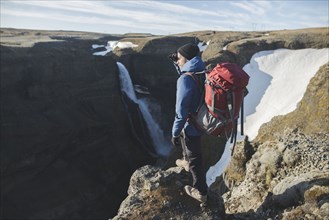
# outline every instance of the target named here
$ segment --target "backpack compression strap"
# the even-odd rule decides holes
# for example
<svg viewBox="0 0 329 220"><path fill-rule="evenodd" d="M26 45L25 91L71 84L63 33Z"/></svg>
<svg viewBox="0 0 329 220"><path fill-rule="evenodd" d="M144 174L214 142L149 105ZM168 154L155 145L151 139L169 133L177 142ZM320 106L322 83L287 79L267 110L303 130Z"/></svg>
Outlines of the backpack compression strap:
<svg viewBox="0 0 329 220"><path fill-rule="evenodd" d="M196 75L204 74L205 72L206 71L202 71L200 72L193 72L195 73L189 72L185 72L184 74L191 76L191 77L196 83L200 90L201 92L201 88L203 90L202 86L200 80L201 82L200 77L198 80L198 77Z"/></svg>
<svg viewBox="0 0 329 220"><path fill-rule="evenodd" d="M243 122L244 118L244 97L248 95L249 92L247 88L245 88L243 92L243 94L241 106L241 120L240 124L241 128L241 135L244 135L244 120Z"/></svg>
<svg viewBox="0 0 329 220"><path fill-rule="evenodd" d="M241 113L241 119L240 117L241 122L240 120L241 131L241 135L244 135L244 125L243 127L244 119L244 97L242 97L240 113Z"/></svg>
<svg viewBox="0 0 329 220"><path fill-rule="evenodd" d="M244 121L243 122L244 118L244 97L249 93L247 89L245 88L243 92L243 96L241 102L240 110L241 116L240 121L241 119L240 123L241 129L241 135L244 135L244 125L243 127ZM235 124L234 128L235 130L233 134L234 134L234 137L231 137L231 144L232 142L232 138L234 138L234 142L231 154L233 156L235 146L236 142L237 132L237 124ZM232 127L232 131L233 133L233 129Z"/></svg>
<svg viewBox="0 0 329 220"><path fill-rule="evenodd" d="M233 143L233 146L231 154L232 156L233 154L236 143L237 131L237 125L236 120L234 115L235 109L235 94L232 90L229 92L227 92L227 98L226 98L229 111L231 123L232 123L232 127L230 139L230 143Z"/></svg>

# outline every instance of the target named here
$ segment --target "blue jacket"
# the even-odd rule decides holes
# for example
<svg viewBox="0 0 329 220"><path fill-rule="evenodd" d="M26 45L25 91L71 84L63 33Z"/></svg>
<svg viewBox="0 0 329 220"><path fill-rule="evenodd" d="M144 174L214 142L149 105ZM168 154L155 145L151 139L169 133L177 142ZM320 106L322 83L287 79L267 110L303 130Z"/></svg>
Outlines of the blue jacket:
<svg viewBox="0 0 329 220"><path fill-rule="evenodd" d="M176 112L175 119L173 125L172 132L172 136L176 137L179 136L182 130L185 129L186 134L190 136L201 136L202 132L194 126L187 120L190 113L195 113L200 103L201 95L199 87L192 77L183 73L190 72L200 72L205 70L205 65L199 56L196 56L183 65L182 69L177 69L180 76L177 81L176 103L175 112ZM204 79L204 73L203 76Z"/></svg>

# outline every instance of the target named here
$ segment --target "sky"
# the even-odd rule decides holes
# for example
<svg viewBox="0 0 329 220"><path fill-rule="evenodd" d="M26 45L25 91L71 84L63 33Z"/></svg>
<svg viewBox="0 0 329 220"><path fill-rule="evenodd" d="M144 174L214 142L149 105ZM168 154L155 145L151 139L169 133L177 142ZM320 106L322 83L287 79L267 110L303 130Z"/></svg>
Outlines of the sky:
<svg viewBox="0 0 329 220"><path fill-rule="evenodd" d="M329 48L323 49L308 49L294 50L282 49L267 51L262 51L253 55L249 64L245 65L243 68L250 76L249 83L247 87L249 92L245 99L244 112L245 117L244 132L249 138L249 140L253 140L256 136L261 125L269 121L275 116L284 115L295 110L298 104L301 100L311 79L316 73L322 65L326 64L329 60ZM232 144L227 142L223 155L219 161L207 171L207 184L209 185L214 182L217 176L221 175L229 163L231 158L231 152ZM238 138L240 141L245 138L239 134Z"/></svg>
<svg viewBox="0 0 329 220"><path fill-rule="evenodd" d="M149 33L159 35L165 35L204 30L227 31L259 31L324 27L329 27L329 4L327 0L305 0L301 1L289 0L245 1L235 0L189 1L185 0L175 1L136 1L114 0L110 1L46 0L31 1L27 0L16 1L12 0L1 0L0 15L0 27L46 30L64 30L83 31L113 34L136 33Z"/></svg>

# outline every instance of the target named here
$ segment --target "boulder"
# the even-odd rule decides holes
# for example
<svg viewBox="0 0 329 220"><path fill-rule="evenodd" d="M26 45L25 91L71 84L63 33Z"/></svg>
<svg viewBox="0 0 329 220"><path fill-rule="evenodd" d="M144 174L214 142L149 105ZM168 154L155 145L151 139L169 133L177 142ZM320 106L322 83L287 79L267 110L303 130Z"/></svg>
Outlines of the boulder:
<svg viewBox="0 0 329 220"><path fill-rule="evenodd" d="M310 171L312 172L305 173L298 176L287 176L276 185L273 189L273 197L272 195L273 202L283 207L292 207L304 202L317 202L317 200L321 195L325 195L329 190L329 172ZM322 191L321 185L324 189Z"/></svg>
<svg viewBox="0 0 329 220"><path fill-rule="evenodd" d="M203 220L212 219L225 219L225 214L223 200L215 193L210 191L208 194L208 200L205 207L200 207L200 203L187 195L183 189L185 185L191 184L191 175L183 170L183 168L173 167L165 170L149 165L140 168L134 172L130 180L130 185L128 191L128 197L122 202L117 215L111 220L128 219L198 219Z"/></svg>

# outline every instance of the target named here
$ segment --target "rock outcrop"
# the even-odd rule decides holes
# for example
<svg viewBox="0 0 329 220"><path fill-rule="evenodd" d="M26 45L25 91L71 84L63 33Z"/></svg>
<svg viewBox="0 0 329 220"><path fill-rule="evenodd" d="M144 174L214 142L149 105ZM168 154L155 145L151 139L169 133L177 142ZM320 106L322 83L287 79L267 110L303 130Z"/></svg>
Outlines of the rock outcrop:
<svg viewBox="0 0 329 220"><path fill-rule="evenodd" d="M225 213L223 199L215 193L209 192L208 195L208 200L205 207L200 207L200 203L185 194L183 187L191 183L191 175L183 170L183 168L175 167L164 170L151 166L145 166L135 171L130 180L130 185L128 191L128 196L122 203L117 215L111 220L130 219L174 219L178 220L189 219L204 220L216 219L220 220L225 219Z"/></svg>
<svg viewBox="0 0 329 220"><path fill-rule="evenodd" d="M232 218L273 219L299 219L307 216L307 219L325 219L328 217L329 165L329 147L326 143L329 141L329 137L328 133L319 133L307 136L295 130L291 130L287 129L278 139L265 142L256 147L257 149L250 159L244 164L233 164L225 171L224 180L230 184L230 190L223 195L227 215L231 214ZM237 181L237 174L234 170L246 170ZM236 153L235 158L240 157L246 151L239 149ZM237 147L242 148L247 145L240 145ZM231 169L234 165L235 169Z"/></svg>

